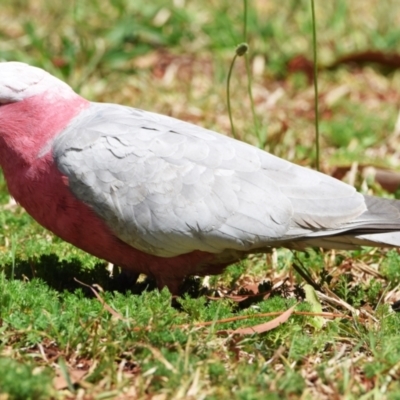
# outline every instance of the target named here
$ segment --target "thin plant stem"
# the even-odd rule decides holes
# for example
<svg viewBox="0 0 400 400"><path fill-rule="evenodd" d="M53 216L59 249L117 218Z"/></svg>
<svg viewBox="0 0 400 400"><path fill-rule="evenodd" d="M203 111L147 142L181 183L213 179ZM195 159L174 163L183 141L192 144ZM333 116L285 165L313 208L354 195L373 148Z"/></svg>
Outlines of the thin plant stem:
<svg viewBox="0 0 400 400"><path fill-rule="evenodd" d="M250 99L253 122L256 133L259 143L259 145L261 145L260 140L259 130L257 116L256 116L254 100L252 92L252 79L250 69L249 57L246 53L245 57L246 71L247 75L248 89L248 94Z"/></svg>
<svg viewBox="0 0 400 400"><path fill-rule="evenodd" d="M320 136L319 129L319 112L318 89L318 79L317 74L318 70L317 49L317 37L316 28L315 7L314 0L311 0L312 23L313 33L313 55L314 61L313 59L314 75L314 102L315 124L315 133L316 159L315 166L318 171L320 170L320 145L319 140Z"/></svg>
<svg viewBox="0 0 400 400"><path fill-rule="evenodd" d="M250 68L250 64L248 56L246 52L245 56L245 60L247 79L247 83L248 83L247 87L251 105L251 109L253 120L254 127L256 132L256 135L258 139L259 145L261 145L259 131L258 122L255 110L254 98L252 92L252 78ZM243 40L246 44L247 40L247 28L248 2L247 0L243 0L243 7L244 11L243 18Z"/></svg>
<svg viewBox="0 0 400 400"><path fill-rule="evenodd" d="M11 280L14 280L15 271L16 259L16 255L17 239L15 235L13 235L11 239L11 253L12 263L11 276Z"/></svg>
<svg viewBox="0 0 400 400"><path fill-rule="evenodd" d="M244 15L243 34L243 41L246 42L247 40L247 8L248 10L247 4L247 0L243 0Z"/></svg>
<svg viewBox="0 0 400 400"><path fill-rule="evenodd" d="M252 92L252 83L250 67L249 59L247 55L248 49L248 44L246 43L247 33L247 21L248 7L247 0L243 0L244 15L243 20L243 36L244 42L237 47L229 69L227 80L227 101L228 111L230 122L232 134L233 137L237 139L233 121L231 104L230 99L230 85L231 77L235 61L238 56L245 56L245 61L247 80L247 87L249 98L250 98L252 115L257 138L260 143L260 138L258 126L257 116L256 116L254 100Z"/></svg>
<svg viewBox="0 0 400 400"><path fill-rule="evenodd" d="M230 122L232 134L232 135L236 140L236 135L234 125L232 114L231 104L230 97L230 85L231 77L235 61L238 55L236 52L233 58L228 72L227 81L227 101L228 111Z"/></svg>

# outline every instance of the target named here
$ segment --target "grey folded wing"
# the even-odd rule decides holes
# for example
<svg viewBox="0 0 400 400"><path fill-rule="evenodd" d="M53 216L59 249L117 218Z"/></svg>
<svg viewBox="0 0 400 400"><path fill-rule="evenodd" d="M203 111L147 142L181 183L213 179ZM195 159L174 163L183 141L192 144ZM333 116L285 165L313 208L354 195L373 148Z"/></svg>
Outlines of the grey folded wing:
<svg viewBox="0 0 400 400"><path fill-rule="evenodd" d="M247 144L188 123L164 116L117 105L92 103L90 107L81 113L50 145L59 170L68 177L70 189L76 197L90 206L121 240L144 252L164 257L170 257L198 250L216 253L229 249L248 251L303 237L324 235L352 228L356 219L366 210L364 198L351 187L331 177L297 166Z"/></svg>

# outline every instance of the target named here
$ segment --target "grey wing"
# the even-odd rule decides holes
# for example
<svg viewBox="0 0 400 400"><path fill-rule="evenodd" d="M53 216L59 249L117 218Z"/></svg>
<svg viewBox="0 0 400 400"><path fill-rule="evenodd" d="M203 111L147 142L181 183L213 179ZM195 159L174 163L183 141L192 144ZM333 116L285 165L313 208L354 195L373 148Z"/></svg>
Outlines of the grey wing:
<svg viewBox="0 0 400 400"><path fill-rule="evenodd" d="M168 117L117 105L94 103L79 115L52 143L53 154L60 171L68 177L71 190L81 200L92 207L119 238L134 247L147 253L169 258L196 250L218 253L226 249L233 249L247 251L272 245L276 243L318 233L322 230L342 230L366 210L364 199L351 187L325 175L292 164L246 144L202 128Z"/></svg>

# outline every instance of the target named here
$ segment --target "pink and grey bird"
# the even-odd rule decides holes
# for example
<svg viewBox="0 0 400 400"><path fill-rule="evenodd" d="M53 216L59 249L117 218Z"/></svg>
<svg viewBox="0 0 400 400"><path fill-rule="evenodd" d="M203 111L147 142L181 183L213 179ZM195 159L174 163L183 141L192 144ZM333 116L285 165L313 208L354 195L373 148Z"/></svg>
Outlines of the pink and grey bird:
<svg viewBox="0 0 400 400"><path fill-rule="evenodd" d="M114 104L92 103L76 94L68 85L41 69L17 62L0 62L0 161L11 195L42 225L66 241L93 255L113 263L135 274L143 273L155 278L159 287L167 286L176 293L184 276L220 273L224 267L254 252L264 252L273 247L282 246L299 249L312 246L331 248L352 248L363 245L400 247L400 201L364 196L347 184L315 171L298 166L244 143L194 125L162 115Z"/></svg>

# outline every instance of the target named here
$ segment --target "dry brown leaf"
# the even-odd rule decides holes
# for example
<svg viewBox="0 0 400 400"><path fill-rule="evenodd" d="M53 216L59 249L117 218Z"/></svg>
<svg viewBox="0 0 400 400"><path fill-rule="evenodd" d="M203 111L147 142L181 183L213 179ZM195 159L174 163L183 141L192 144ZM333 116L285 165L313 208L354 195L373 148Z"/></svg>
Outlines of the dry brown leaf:
<svg viewBox="0 0 400 400"><path fill-rule="evenodd" d="M239 328L235 330L229 330L228 333L235 334L247 335L257 333L263 333L272 330L276 328L288 320L292 314L297 304L296 304L290 308L277 317L272 320L265 322L265 323L246 328Z"/></svg>

